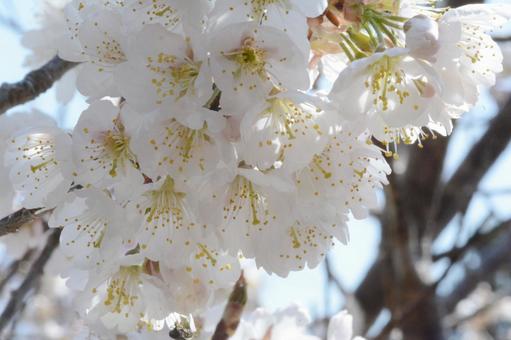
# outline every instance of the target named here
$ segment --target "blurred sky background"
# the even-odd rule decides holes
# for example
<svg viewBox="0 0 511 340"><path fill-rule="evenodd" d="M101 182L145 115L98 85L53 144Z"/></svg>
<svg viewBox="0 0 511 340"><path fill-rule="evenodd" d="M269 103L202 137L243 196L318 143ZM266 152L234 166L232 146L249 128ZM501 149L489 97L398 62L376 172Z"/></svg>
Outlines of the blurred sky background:
<svg viewBox="0 0 511 340"><path fill-rule="evenodd" d="M335 312L342 306L344 300L337 290L331 288L329 292L325 292L326 280L324 265L320 265L315 269L292 273L285 279L274 276L269 276L262 272L258 275L248 273L256 278L259 284L257 295L260 304L272 310L284 307L292 303L298 303L306 307L315 318ZM39 26L36 17L44 0L0 0L0 17L4 23L14 19L12 25L0 23L0 82L14 82L20 80L30 69L22 65L29 51L21 45L22 32ZM328 255L335 274L348 292L353 291L364 277L366 272L374 260L380 239L380 230L375 218L362 221L350 221L350 241L347 246L339 245ZM457 233L459 223L477 226L477 220L482 220L491 209L501 219L511 216L511 151L509 148L489 173L481 185L481 194L474 199L464 222L453 221L448 232L444 233L435 246L440 251L456 242L456 237L467 237ZM498 107L490 92L486 91L477 107L469 114L459 121L454 133L444 174L446 178L451 175L465 155L469 148L485 131L486 121L494 115ZM29 104L13 109L9 113L26 110L37 109L58 119L60 126L71 129L86 106L84 98L77 94L68 105L60 105L55 98L55 90L53 89ZM496 189L500 193L492 198L483 193ZM452 271L451 280L456 280L456 270ZM438 275L444 270L440 263L438 270ZM509 3L510 0L492 1L493 2ZM448 284L439 288L449 290ZM505 32L511 32L511 27L507 27ZM399 171L399 161L394 171Z"/></svg>

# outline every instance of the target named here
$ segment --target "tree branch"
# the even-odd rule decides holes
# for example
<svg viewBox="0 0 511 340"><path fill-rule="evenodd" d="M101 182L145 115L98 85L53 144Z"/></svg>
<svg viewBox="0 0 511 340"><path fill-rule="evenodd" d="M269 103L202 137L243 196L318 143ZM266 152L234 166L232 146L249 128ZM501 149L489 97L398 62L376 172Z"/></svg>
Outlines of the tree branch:
<svg viewBox="0 0 511 340"><path fill-rule="evenodd" d="M23 208L0 220L0 237L8 234L17 232L25 224L34 221L38 217L36 213L39 209L27 209Z"/></svg>
<svg viewBox="0 0 511 340"><path fill-rule="evenodd" d="M493 37L493 40L497 42L507 42L511 41L511 36L495 36L497 37Z"/></svg>
<svg viewBox="0 0 511 340"><path fill-rule="evenodd" d="M443 304L447 312L451 311L456 307L457 303L473 291L479 283L489 279L491 274L496 272L503 265L509 266L511 262L509 251L511 243L511 221L506 221L493 229L500 232L496 236L489 238L486 243L482 243L477 247L473 247L478 253L482 263L475 269L471 270L466 270L464 277L446 298L444 299Z"/></svg>
<svg viewBox="0 0 511 340"><path fill-rule="evenodd" d="M244 307L247 301L247 290L246 283L243 272L235 285L230 295L221 320L217 325L215 332L213 335L212 340L227 340L234 334L239 324Z"/></svg>
<svg viewBox="0 0 511 340"><path fill-rule="evenodd" d="M10 280L18 271L22 263L26 261L31 257L34 252L34 249L30 249L25 252L25 253L21 259L14 260L9 266L5 274L0 282L0 292L1 292Z"/></svg>
<svg viewBox="0 0 511 340"><path fill-rule="evenodd" d="M485 1L477 0L449 0L448 2L449 6L453 8L462 6L470 4L474 4L483 2Z"/></svg>
<svg viewBox="0 0 511 340"><path fill-rule="evenodd" d="M511 220L506 220L508 221L503 222L488 232L484 233L479 230L471 236L468 240L464 245L460 247L456 247L443 253L438 254L433 256L433 262L443 258L448 258L452 261L456 261L460 259L471 249L475 248L479 248L495 240L500 237L506 232L511 231Z"/></svg>
<svg viewBox="0 0 511 340"><path fill-rule="evenodd" d="M402 313L395 318L392 314L392 319L388 322L375 339L376 340L380 339L382 340L387 338L393 328L404 324L413 314L414 309L418 306L425 303L431 303L432 297L435 293L437 287L447 276L454 264L452 261L449 266L445 270L437 281L430 285L421 289L415 298L411 300L408 304L404 305ZM431 334L422 334L425 336ZM422 316L427 318L427 315Z"/></svg>
<svg viewBox="0 0 511 340"><path fill-rule="evenodd" d="M0 334L6 327L22 306L27 295L40 281L46 264L50 258L53 252L58 246L61 229L55 229L51 231L46 244L39 256L33 263L27 275L19 287L12 292L9 302L0 316Z"/></svg>
<svg viewBox="0 0 511 340"><path fill-rule="evenodd" d="M449 141L449 138L431 138L425 142L422 149L416 149L411 152L410 158L404 178L404 183L403 188L406 199L403 203L405 205L404 209L409 212L407 215L407 225L412 235L412 241L415 241L414 247L419 256L421 249L420 239L424 236L427 225L426 221L429 214L436 201L441 189L441 176L444 166L445 158Z"/></svg>
<svg viewBox="0 0 511 340"><path fill-rule="evenodd" d="M56 56L42 67L27 74L23 80L17 83L11 84L5 83L0 86L0 114L1 114L13 107L23 104L35 98L46 91L69 70L76 66L77 63L70 62L63 60Z"/></svg>
<svg viewBox="0 0 511 340"><path fill-rule="evenodd" d="M431 222L431 233L433 237L436 237L447 223L459 212L464 212L468 206L480 182L489 169L496 161L506 148L511 140L511 98L491 122L488 129L481 139L476 143L462 163L451 178L444 187L439 198L438 210L432 212L434 217Z"/></svg>

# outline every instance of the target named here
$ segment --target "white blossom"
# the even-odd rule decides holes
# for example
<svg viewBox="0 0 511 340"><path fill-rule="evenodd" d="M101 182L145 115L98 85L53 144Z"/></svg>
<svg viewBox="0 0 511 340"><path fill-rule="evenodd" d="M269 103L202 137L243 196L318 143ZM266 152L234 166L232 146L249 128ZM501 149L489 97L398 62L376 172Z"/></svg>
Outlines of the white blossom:
<svg viewBox="0 0 511 340"><path fill-rule="evenodd" d="M442 81L445 83L443 95L449 103L462 107L471 106L475 104L479 95L479 87L484 86L491 86L495 84L495 74L502 71L502 54L497 44L493 41L488 33L504 24L511 16L511 7L507 5L497 5L487 6L469 5L448 11L439 21L439 38L440 48L436 56L437 60L434 66L442 77Z"/></svg>
<svg viewBox="0 0 511 340"><path fill-rule="evenodd" d="M292 171L302 168L309 163L314 153L320 152L326 143L330 125L333 121L332 117L321 109L321 102L315 98L299 93L291 93L285 92L268 98L262 105L258 105L246 113L241 124L241 138L242 142L239 147L245 161L261 169L270 169L277 161L282 162L287 171Z"/></svg>
<svg viewBox="0 0 511 340"><path fill-rule="evenodd" d="M268 244L261 244L258 240L264 235L279 234L282 227L290 222L291 216L291 199L294 188L292 182L277 173L263 173L254 169L242 167L233 168L219 168L219 175L212 174L199 187L204 194L201 200L199 213L202 217L206 216L211 223L219 225L218 232L223 247L235 255L241 250L245 257L257 257L257 254L263 254L272 250Z"/></svg>
<svg viewBox="0 0 511 340"><path fill-rule="evenodd" d="M340 74L329 96L338 108L341 115L345 119L365 125L377 139L386 142L393 142L401 139L407 143L414 142L413 137L406 131L411 128L424 126L421 119L428 116L433 106L439 106L434 102L443 100L435 95L440 92L442 88L438 75L427 63L410 55L408 49L394 48L353 62Z"/></svg>
<svg viewBox="0 0 511 340"><path fill-rule="evenodd" d="M40 113L32 119L33 124L14 133L8 141L8 145L4 157L4 165L10 168L9 176L12 182L14 189L22 195L22 205L26 208L53 208L58 204L69 189L72 182L72 168L70 143L71 139L69 135L58 127L52 119Z"/></svg>
<svg viewBox="0 0 511 340"><path fill-rule="evenodd" d="M128 221L123 218L122 210L112 200L107 194L96 189L83 189L68 194L65 201L53 212L48 225L53 228L63 228L60 240L61 248L65 256L72 257L74 263L86 269L92 266L101 266L116 249L121 247L124 239L128 239L130 233Z"/></svg>
<svg viewBox="0 0 511 340"><path fill-rule="evenodd" d="M75 180L83 185L93 185L99 188L112 188L118 199L126 198L139 186L143 184L144 178L140 171L136 155L132 152L132 139L135 135L140 120L138 114L122 103L120 108L107 101L93 102L81 115L74 129L72 146L74 163L76 167L76 173Z"/></svg>
<svg viewBox="0 0 511 340"><path fill-rule="evenodd" d="M83 63L77 79L77 88L82 94L94 98L101 98L105 96L119 96L119 92L114 81L113 73L116 67L126 60L125 50L127 46L127 37L123 29L121 16L116 11L100 8L93 5L85 5L81 2L77 5L74 1L67 9L78 6L78 13L85 12L91 15L84 15L72 23L68 17L68 25L72 40L64 39L59 48L59 55L65 59ZM92 10L97 7L97 11Z"/></svg>
<svg viewBox="0 0 511 340"><path fill-rule="evenodd" d="M285 340L289 339L306 340L320 340L317 336L308 334L307 329L307 325L311 322L310 317L306 311L301 307L297 305L292 305L286 308L278 310L273 313L258 307L248 318L243 318L235 334L232 338L234 340L251 339L258 340ZM328 325L327 340L352 340L352 317L347 311L343 310L331 318ZM364 338L356 336L353 340L364 340Z"/></svg>
<svg viewBox="0 0 511 340"><path fill-rule="evenodd" d="M206 56L196 53L183 36L167 31L163 26L154 24L145 26L138 34L133 37L132 47L126 51L127 62L116 69L116 80L123 95L136 109L142 112L150 112L158 109L165 112L172 112L176 114L184 109L188 115L195 115L211 96L213 86ZM200 116L194 119L199 120Z"/></svg>
<svg viewBox="0 0 511 340"><path fill-rule="evenodd" d="M164 301L158 300L156 295L151 293L152 289L157 290L152 281L152 277L144 272L143 262L137 256L125 257L119 264L112 263L102 266L89 281L84 291L77 296L77 304L87 308L87 318L99 319L104 326L114 332L127 333L136 330L140 321L150 309L157 310Z"/></svg>
<svg viewBox="0 0 511 340"><path fill-rule="evenodd" d="M163 177L168 174L172 176L186 179L196 176L204 175L216 168L217 164L223 161L227 162L234 157L232 148L221 135L212 133L208 127L215 124L217 119L223 119L218 116L214 117L212 124L198 124L185 125L185 123L166 114L159 114L145 120L141 125L134 139L134 151L137 155L142 171L151 178Z"/></svg>
<svg viewBox="0 0 511 340"><path fill-rule="evenodd" d="M215 83L222 92L221 105L224 111L231 115L243 114L249 107L265 99L269 94L273 87L284 88L292 87L298 89L306 90L309 86L306 70L308 56L301 53L294 43L282 32L270 26L260 26L254 23L239 23L226 26L213 32L209 44L211 69Z"/></svg>

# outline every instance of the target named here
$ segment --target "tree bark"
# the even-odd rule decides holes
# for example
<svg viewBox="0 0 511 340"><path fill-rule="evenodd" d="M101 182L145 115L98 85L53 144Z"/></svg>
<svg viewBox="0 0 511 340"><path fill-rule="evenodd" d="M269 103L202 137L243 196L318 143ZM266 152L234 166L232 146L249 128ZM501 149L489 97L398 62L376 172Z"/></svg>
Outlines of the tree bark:
<svg viewBox="0 0 511 340"><path fill-rule="evenodd" d="M4 83L0 87L0 115L11 108L25 103L34 99L51 88L54 83L58 80L68 71L77 65L77 63L70 62L63 60L56 56L50 61L42 67L27 74L24 79L17 83L11 84Z"/></svg>
<svg viewBox="0 0 511 340"><path fill-rule="evenodd" d="M422 301L415 306L407 315L405 321L401 323L401 330L403 333L403 339L410 340L438 340L445 339L441 323L442 321L442 316L439 311L437 301L437 299L434 294L430 298L422 299Z"/></svg>

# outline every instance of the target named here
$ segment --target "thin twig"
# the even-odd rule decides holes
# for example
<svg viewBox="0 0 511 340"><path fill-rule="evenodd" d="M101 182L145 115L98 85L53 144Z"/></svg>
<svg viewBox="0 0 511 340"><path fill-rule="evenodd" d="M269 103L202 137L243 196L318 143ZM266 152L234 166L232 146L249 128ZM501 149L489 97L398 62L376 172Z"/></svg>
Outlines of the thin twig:
<svg viewBox="0 0 511 340"><path fill-rule="evenodd" d="M32 288L36 287L41 279L45 265L49 260L53 252L58 247L61 229L54 229L49 236L45 246L37 259L31 266L27 275L19 287L11 293L11 296L9 302L0 316L0 334L4 331L6 327L21 308L26 297Z"/></svg>
<svg viewBox="0 0 511 340"><path fill-rule="evenodd" d="M230 295L221 320L217 325L215 332L213 335L212 340L227 340L234 334L239 324L244 307L247 301L247 292L246 281L242 272Z"/></svg>
<svg viewBox="0 0 511 340"><path fill-rule="evenodd" d="M12 84L5 83L0 86L0 114L15 106L23 104L34 99L52 87L52 85L64 75L68 71L78 64L63 60L56 56L42 67L27 74L24 79L19 82Z"/></svg>

